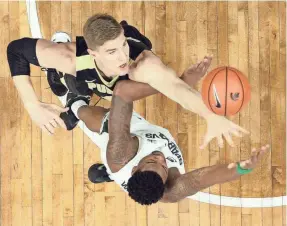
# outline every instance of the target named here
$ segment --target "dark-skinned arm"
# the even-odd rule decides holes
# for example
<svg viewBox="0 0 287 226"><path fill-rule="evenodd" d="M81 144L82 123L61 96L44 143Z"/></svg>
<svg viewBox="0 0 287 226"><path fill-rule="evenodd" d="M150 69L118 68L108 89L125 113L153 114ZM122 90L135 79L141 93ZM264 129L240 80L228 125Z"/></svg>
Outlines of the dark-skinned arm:
<svg viewBox="0 0 287 226"><path fill-rule="evenodd" d="M239 178L240 176L236 169L236 164L220 164L222 165L217 165L206 167L201 168L181 175L174 180L168 187L165 192L162 202L177 202L189 196L193 195L199 191L209 187L215 184L219 184L231 181Z"/></svg>
<svg viewBox="0 0 287 226"><path fill-rule="evenodd" d="M123 96L131 98L128 100L133 101L134 101L142 99L151 95L153 95L159 93L159 91L153 88L153 87L146 83L137 82L132 80L122 80L117 83L118 86ZM184 73L179 77L179 78L189 85L189 86L193 87L195 84L193 81L193 80L187 78Z"/></svg>
<svg viewBox="0 0 287 226"><path fill-rule="evenodd" d="M112 102L111 107L109 119L109 141L107 147L107 162L112 172L116 172L122 168L133 156L133 151L136 145L136 140L131 136L130 131L130 124L132 115L133 107L133 103L130 99L126 97L122 90L120 92L120 86L118 86L122 81L116 85L116 86L113 92Z"/></svg>
<svg viewBox="0 0 287 226"><path fill-rule="evenodd" d="M123 96L125 96L130 101L134 101L142 99L151 95L157 94L159 92L148 84L134 81L130 80L122 80L117 83L118 88Z"/></svg>

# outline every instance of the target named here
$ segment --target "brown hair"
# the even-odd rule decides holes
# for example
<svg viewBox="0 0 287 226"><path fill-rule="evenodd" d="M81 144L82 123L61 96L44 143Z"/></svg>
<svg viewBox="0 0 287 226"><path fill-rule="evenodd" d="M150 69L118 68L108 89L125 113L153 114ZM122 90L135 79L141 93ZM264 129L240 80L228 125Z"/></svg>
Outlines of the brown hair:
<svg viewBox="0 0 287 226"><path fill-rule="evenodd" d="M106 41L112 40L116 38L120 35L122 27L121 26L116 20L116 19L111 16L107 14L96 14L94 15L88 19L83 28L84 38L87 44L88 48L94 50L99 46L103 45Z"/></svg>

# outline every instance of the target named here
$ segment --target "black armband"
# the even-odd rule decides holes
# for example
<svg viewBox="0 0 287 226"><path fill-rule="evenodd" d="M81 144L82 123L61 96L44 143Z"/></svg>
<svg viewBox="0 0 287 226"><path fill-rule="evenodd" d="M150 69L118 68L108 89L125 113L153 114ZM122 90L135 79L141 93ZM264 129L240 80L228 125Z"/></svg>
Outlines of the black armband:
<svg viewBox="0 0 287 226"><path fill-rule="evenodd" d="M27 38L23 38L21 39L15 40L9 43L9 44L7 48L7 57L11 73L12 76L23 75L30 75L30 65L28 64L34 64L32 65L40 66L36 55L36 44L38 40L38 39Z"/></svg>

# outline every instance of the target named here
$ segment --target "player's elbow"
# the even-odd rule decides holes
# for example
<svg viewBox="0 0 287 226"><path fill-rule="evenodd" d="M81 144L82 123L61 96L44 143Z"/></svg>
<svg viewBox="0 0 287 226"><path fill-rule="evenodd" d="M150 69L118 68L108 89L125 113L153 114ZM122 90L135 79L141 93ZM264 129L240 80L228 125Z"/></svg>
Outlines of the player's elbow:
<svg viewBox="0 0 287 226"><path fill-rule="evenodd" d="M113 95L116 96L120 96L120 98L123 94L122 90L123 86L122 82L124 81L118 81L115 86L113 91Z"/></svg>
<svg viewBox="0 0 287 226"><path fill-rule="evenodd" d="M122 98L125 101L130 103L131 101L132 103L132 99L125 90L129 88L128 85L129 87L128 81L124 80L120 81L118 81L113 91L113 96L117 96Z"/></svg>
<svg viewBox="0 0 287 226"><path fill-rule="evenodd" d="M58 43L60 44L56 44L58 45L56 46L51 47L54 48L56 47L57 49L58 54L62 56L65 61L65 62L70 63L75 63L76 55L73 49L74 48L72 48L67 44L69 43Z"/></svg>
<svg viewBox="0 0 287 226"><path fill-rule="evenodd" d="M38 67L38 63L34 60L31 60L31 58L29 58L29 53L33 53L33 49L35 49L36 41L35 39L27 38L22 38L20 39L14 40L9 43L7 47L6 54L7 52L7 60L10 68L11 74L12 76L19 75L30 75L30 68L29 64L31 63L37 65Z"/></svg>
<svg viewBox="0 0 287 226"><path fill-rule="evenodd" d="M52 65L58 70L68 74L76 75L76 54L74 46L74 43L62 43L54 44L53 42L53 44L47 47L44 51L47 55L56 56L55 58L48 62Z"/></svg>
<svg viewBox="0 0 287 226"><path fill-rule="evenodd" d="M67 56L70 61L75 64L76 62L76 47L75 43L65 43L64 42L67 53Z"/></svg>

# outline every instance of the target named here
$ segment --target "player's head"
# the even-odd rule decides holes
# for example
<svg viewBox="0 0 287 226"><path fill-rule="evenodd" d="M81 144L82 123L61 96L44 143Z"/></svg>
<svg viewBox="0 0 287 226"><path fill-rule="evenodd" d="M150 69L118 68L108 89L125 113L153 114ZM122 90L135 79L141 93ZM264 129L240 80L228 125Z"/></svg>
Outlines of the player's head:
<svg viewBox="0 0 287 226"><path fill-rule="evenodd" d="M132 175L127 184L129 196L137 202L143 205L150 205L159 201L163 196L164 191L166 182L168 177L168 170L165 158L163 154L159 151L155 151L141 160L137 166L133 168Z"/></svg>
<svg viewBox="0 0 287 226"><path fill-rule="evenodd" d="M87 44L89 54L94 58L96 62L103 70L110 75L124 75L128 73L129 65L128 67L129 59L129 46L126 39L124 35L124 31L122 27L112 16L105 14L96 14L88 19L84 26L83 32L85 40Z"/></svg>

